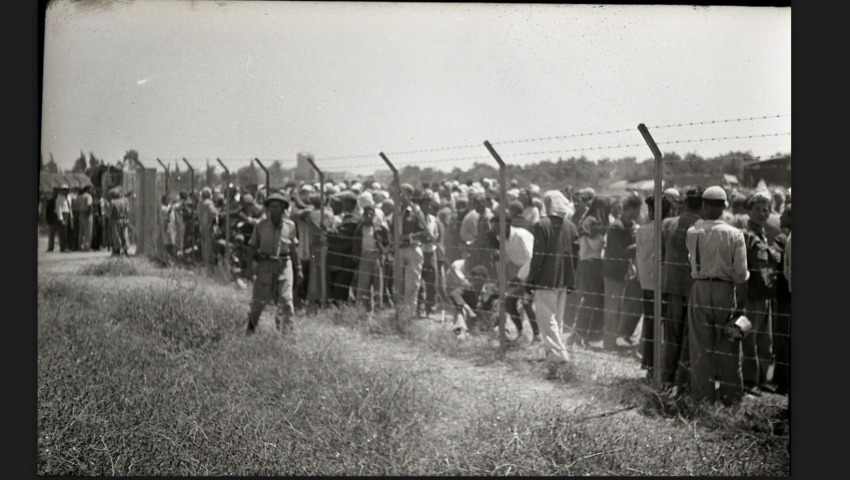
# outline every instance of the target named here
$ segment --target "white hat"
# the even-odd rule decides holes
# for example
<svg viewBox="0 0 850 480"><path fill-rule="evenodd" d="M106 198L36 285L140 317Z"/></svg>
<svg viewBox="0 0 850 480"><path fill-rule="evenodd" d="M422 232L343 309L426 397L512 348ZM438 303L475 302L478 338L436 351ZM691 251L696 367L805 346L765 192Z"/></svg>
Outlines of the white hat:
<svg viewBox="0 0 850 480"><path fill-rule="evenodd" d="M727 201L727 195L725 191L722 187L718 186L711 186L706 189L703 193L702 198L708 200L716 200Z"/></svg>
<svg viewBox="0 0 850 480"><path fill-rule="evenodd" d="M305 192L312 192L314 191L314 187L312 185L308 184L305 184L301 186L300 191Z"/></svg>

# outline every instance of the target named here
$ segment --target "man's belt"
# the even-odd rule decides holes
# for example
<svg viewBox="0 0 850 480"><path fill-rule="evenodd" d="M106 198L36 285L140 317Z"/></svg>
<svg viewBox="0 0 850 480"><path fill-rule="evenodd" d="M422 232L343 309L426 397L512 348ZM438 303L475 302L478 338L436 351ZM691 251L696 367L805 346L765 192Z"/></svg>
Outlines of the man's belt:
<svg viewBox="0 0 850 480"><path fill-rule="evenodd" d="M698 280L701 281L718 282L729 283L734 284L734 281L717 277L708 277L704 278L698 278L694 280Z"/></svg>

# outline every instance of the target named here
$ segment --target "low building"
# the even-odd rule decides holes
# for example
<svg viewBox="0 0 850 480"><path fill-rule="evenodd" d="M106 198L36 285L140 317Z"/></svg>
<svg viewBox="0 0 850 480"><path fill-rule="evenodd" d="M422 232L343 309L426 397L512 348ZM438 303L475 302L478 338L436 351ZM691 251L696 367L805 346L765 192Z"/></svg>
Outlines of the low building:
<svg viewBox="0 0 850 480"><path fill-rule="evenodd" d="M791 187L791 158L789 154L785 156L779 156L759 161L749 163L744 165L744 183L747 188L754 188L761 181L768 185L779 185L789 188Z"/></svg>

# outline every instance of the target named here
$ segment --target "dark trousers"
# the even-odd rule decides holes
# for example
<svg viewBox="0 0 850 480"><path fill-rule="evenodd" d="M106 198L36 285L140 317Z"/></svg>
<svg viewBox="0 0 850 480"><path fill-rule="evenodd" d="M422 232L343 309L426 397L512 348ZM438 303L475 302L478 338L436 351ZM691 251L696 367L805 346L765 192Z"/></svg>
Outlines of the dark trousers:
<svg viewBox="0 0 850 480"><path fill-rule="evenodd" d="M336 304L340 304L348 302L350 298L350 289L354 276L354 270L356 266L352 267L349 265L336 265L329 267L329 274L328 287L330 300Z"/></svg>
<svg viewBox="0 0 850 480"><path fill-rule="evenodd" d="M790 331L791 309L791 299L790 298L780 298L775 302L776 308L773 317L773 343L775 359L773 376L773 380L777 388L777 393L785 394L790 391Z"/></svg>
<svg viewBox="0 0 850 480"><path fill-rule="evenodd" d="M688 314L688 297L674 294L663 294L663 308L667 307L662 316L662 358L661 364L662 368L661 377L665 384L687 387L689 383L690 355L689 351Z"/></svg>
<svg viewBox="0 0 850 480"><path fill-rule="evenodd" d="M602 272L602 259L579 260L579 267L581 280L580 291L582 298L575 329L577 334L588 340L597 340L603 338L604 315L604 282Z"/></svg>
<svg viewBox="0 0 850 480"><path fill-rule="evenodd" d="M394 295L393 260L391 256L384 260L383 269L384 274L383 291L383 297L382 302L384 306L392 308L395 302Z"/></svg>
<svg viewBox="0 0 850 480"><path fill-rule="evenodd" d="M643 290L643 317L641 335L641 349L642 354L641 363L642 368L648 370L652 370L654 365L654 290Z"/></svg>
<svg viewBox="0 0 850 480"><path fill-rule="evenodd" d="M80 212L74 212L71 222L68 226L68 250L80 250Z"/></svg>
<svg viewBox="0 0 850 480"><path fill-rule="evenodd" d="M50 252L54 250L55 242L55 237L59 236L59 228L61 228L61 224L57 221L50 221L49 224L48 242L47 251Z"/></svg>
<svg viewBox="0 0 850 480"><path fill-rule="evenodd" d="M295 293L294 304L295 308L300 309L308 303L307 301L308 287L310 279L310 260L308 258L300 260L302 266L303 280L296 286Z"/></svg>
<svg viewBox="0 0 850 480"><path fill-rule="evenodd" d="M437 261L436 252L423 252L424 261L421 275L422 281L418 296L418 304L421 308L424 304L425 314L430 314L434 313L434 308L436 299L437 283Z"/></svg>
<svg viewBox="0 0 850 480"><path fill-rule="evenodd" d="M69 225L71 222L69 213L62 214L65 222L57 222L57 231L59 238L60 251L63 252L67 251L69 246Z"/></svg>
<svg viewBox="0 0 850 480"><path fill-rule="evenodd" d="M752 331L744 336L741 343L743 359L742 364L744 383L745 387L751 388L766 384L768 371L773 361L771 325L771 299L751 299L747 298L746 303L746 315L752 323Z"/></svg>
<svg viewBox="0 0 850 480"><path fill-rule="evenodd" d="M532 303L528 298L524 286L518 279L514 279L509 285L506 294L506 298L505 309L516 327L517 332L522 332L523 328L523 323L519 308L520 304L527 315L533 333L535 336L539 334L539 328L536 319L536 315L532 307Z"/></svg>

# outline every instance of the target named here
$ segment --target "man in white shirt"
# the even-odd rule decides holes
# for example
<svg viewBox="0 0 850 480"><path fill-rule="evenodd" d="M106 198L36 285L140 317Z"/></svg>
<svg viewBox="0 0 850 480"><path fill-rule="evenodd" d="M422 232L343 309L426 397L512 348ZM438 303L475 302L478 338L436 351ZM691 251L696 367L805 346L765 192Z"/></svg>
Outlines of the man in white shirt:
<svg viewBox="0 0 850 480"><path fill-rule="evenodd" d="M69 192L70 188L68 184L62 184L57 195L55 205L56 218L59 223L59 234L60 252L64 252L68 250L68 236L72 221L72 205L69 196Z"/></svg>
<svg viewBox="0 0 850 480"><path fill-rule="evenodd" d="M519 227L514 227L510 213L506 212L506 233L507 241L505 247L506 258L505 267L505 277L507 281L506 301L505 308L506 312L513 322L517 332L516 340L523 339L523 321L519 311L519 304L527 297L525 282L528 277L534 246L534 236L529 230ZM522 303L532 327L533 333L532 341L540 341L540 336L533 309L530 302ZM490 234L494 248L498 250L499 242L500 219L498 215L494 217L494 222Z"/></svg>
<svg viewBox="0 0 850 480"><path fill-rule="evenodd" d="M697 221L687 232L687 245L694 282L688 302L688 327L691 371L690 380L690 392L695 400L714 402L717 398L727 405L738 403L743 398L743 379L740 363L741 335L734 321L744 309L748 276L746 245L743 232L721 220L728 200L726 193L720 186L706 188L702 198L706 220Z"/></svg>

